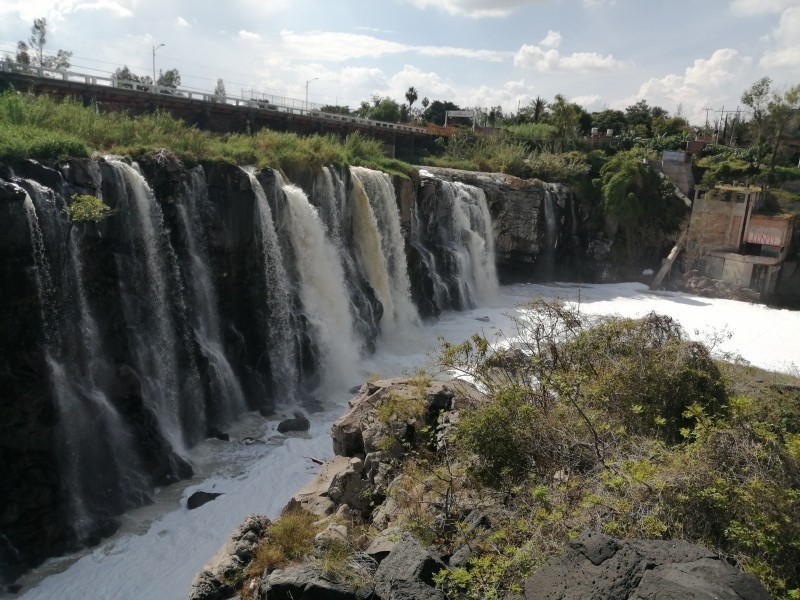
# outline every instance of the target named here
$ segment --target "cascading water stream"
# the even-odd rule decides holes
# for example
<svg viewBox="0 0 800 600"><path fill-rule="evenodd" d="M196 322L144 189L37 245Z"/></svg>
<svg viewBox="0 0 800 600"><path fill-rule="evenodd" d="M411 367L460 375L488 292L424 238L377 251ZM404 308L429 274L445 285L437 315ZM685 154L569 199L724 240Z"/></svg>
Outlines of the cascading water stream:
<svg viewBox="0 0 800 600"><path fill-rule="evenodd" d="M383 331L388 334L396 333L420 322L417 310L411 299L410 284L407 269L405 245L400 226L400 218L394 191L389 174L360 167L351 167L351 176L359 181L371 207L373 217L366 220L370 224L375 223L380 244L380 251L384 258L383 265L375 265L374 269L382 266L386 271L386 281L388 286L384 293L387 299L381 298L384 305ZM383 284L383 276L379 279Z"/></svg>
<svg viewBox="0 0 800 600"><path fill-rule="evenodd" d="M498 283L495 266L493 230L484 192L476 187L458 182L443 181L422 170L423 177L430 178L436 190L436 205L427 217L431 221L425 228L418 223L419 230L428 232L428 239L417 242L433 255L431 262L440 274L440 281L446 286L449 303L440 307L462 309L490 303L496 298Z"/></svg>
<svg viewBox="0 0 800 600"><path fill-rule="evenodd" d="M299 380L298 359L298 350L292 316L291 298L287 275L270 208L265 191L252 170L246 170L247 175L256 198L256 210L259 221L257 230L260 238L263 271L268 293L266 301L269 311L269 326L266 335L269 345L265 350L269 354L273 383L278 400L283 402L290 401L295 397Z"/></svg>
<svg viewBox="0 0 800 600"><path fill-rule="evenodd" d="M470 260L471 278L474 284L475 298L479 304L489 304L496 299L498 283L495 265L494 244L491 219L483 190L460 182L453 183L457 191L454 206L456 218L465 234L467 248Z"/></svg>
<svg viewBox="0 0 800 600"><path fill-rule="evenodd" d="M328 238L338 251L344 272L344 281L349 294L357 338L363 341L370 350L374 351L374 339L377 334L382 313L382 305L376 307L375 297L368 285L366 275L359 270L358 261L354 258L351 228L346 228L343 223L351 223L344 181L330 168L324 168L315 181L313 198L318 208L319 215L325 225Z"/></svg>
<svg viewBox="0 0 800 600"><path fill-rule="evenodd" d="M157 416L160 430L175 451L184 454L192 440L187 439L187 430L195 440L205 434L205 412L199 387L196 368L183 373L179 371L177 358L181 350L178 329L173 317L174 306L180 314L183 303L182 290L176 288L174 273L177 268L177 261L164 228L162 212L147 183L138 171L124 162L109 158L108 162L119 181L119 189L126 191L121 200L125 206L121 213L127 221L124 228L126 236L126 255L118 255L118 269L126 322L136 324L136 328L129 328L130 342L135 353L137 374L141 382L145 400ZM183 387L180 378L181 374L185 377Z"/></svg>
<svg viewBox="0 0 800 600"><path fill-rule="evenodd" d="M555 212L553 196L549 189L545 189L543 204L543 209L545 220L545 229L544 246L542 256L544 267L544 276L546 280L552 281L554 276L554 269L556 249L558 238L558 227Z"/></svg>
<svg viewBox="0 0 800 600"><path fill-rule="evenodd" d="M58 439L62 448L58 455L61 465L62 481L68 495L76 537L83 541L96 534L96 515L121 512L146 501L149 491L149 486L129 432L116 408L111 404L105 391L110 371L96 321L91 313L84 283L82 257L74 232L64 240L68 270L64 275L62 296L69 302L59 302L61 310L56 310L55 292L45 245L34 202L29 194L24 203L31 232L37 283L46 331L58 330L59 336L46 336L45 355L58 411ZM35 191L39 187L34 182L27 182Z"/></svg>
<svg viewBox="0 0 800 600"><path fill-rule="evenodd" d="M356 379L356 368L359 357L359 344L355 341L353 322L343 269L336 250L326 237L323 224L316 210L309 202L305 192L293 184L284 184L282 188L288 210L287 226L295 257L300 287L299 291L304 313L313 330L314 341L320 350L320 364L318 368L326 385L351 385Z"/></svg>
<svg viewBox="0 0 800 600"><path fill-rule="evenodd" d="M201 167L192 170L184 203L175 206L184 230L189 259L189 281L194 308L194 319L192 325L194 335L202 353L208 360L212 401L211 411L218 419L217 426L226 426L247 408L242 388L226 355L222 343L217 294L214 288L208 266L208 258L203 244L202 227L200 221L200 209L208 200L207 186Z"/></svg>

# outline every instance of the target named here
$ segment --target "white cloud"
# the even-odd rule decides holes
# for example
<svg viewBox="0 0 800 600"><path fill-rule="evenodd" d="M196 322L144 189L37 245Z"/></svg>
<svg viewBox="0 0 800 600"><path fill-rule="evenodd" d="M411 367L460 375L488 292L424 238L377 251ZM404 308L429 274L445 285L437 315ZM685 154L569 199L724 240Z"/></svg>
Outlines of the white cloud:
<svg viewBox="0 0 800 600"><path fill-rule="evenodd" d="M315 31L300 34L292 31L283 30L280 35L285 48L292 56L324 61L343 61L368 57L374 58L405 53L415 53L426 56L443 57L456 57L495 62L501 61L511 54L494 51L469 49L445 46L420 46L408 45L362 34Z"/></svg>
<svg viewBox="0 0 800 600"><path fill-rule="evenodd" d="M61 21L66 15L80 11L106 10L118 17L133 17L132 7L136 4L136 0L97 0L90 2L75 0L61 0L57 2L50 0L3 0L0 4L0 16L7 16L15 15L25 21L31 21L35 18L44 17L48 19L49 24L54 22Z"/></svg>
<svg viewBox="0 0 800 600"><path fill-rule="evenodd" d="M591 112L601 110L603 106L602 97L594 94L592 95L586 95L571 97L569 101L575 103L583 107L586 111Z"/></svg>
<svg viewBox="0 0 800 600"><path fill-rule="evenodd" d="M258 33L251 32L244 30L240 30L237 35L238 39L246 41L261 41L261 37Z"/></svg>
<svg viewBox="0 0 800 600"><path fill-rule="evenodd" d="M596 70L613 70L623 68L626 64L616 59L612 55L604 56L594 52L580 52L562 56L558 50L552 49L545 50L538 46L525 44L521 47L514 57L514 64L519 67L528 68L543 72L566 71L573 71L584 72Z"/></svg>
<svg viewBox="0 0 800 600"><path fill-rule="evenodd" d="M561 35L559 31L548 30L546 36L539 42L539 46L542 46L548 48L556 48L560 45L561 41Z"/></svg>
<svg viewBox="0 0 800 600"><path fill-rule="evenodd" d="M438 8L452 15L474 18L492 17L497 18L506 17L524 6L541 3L548 0L404 0L420 9L426 9L430 7Z"/></svg>
<svg viewBox="0 0 800 600"><path fill-rule="evenodd" d="M731 4L731 10L735 13L744 16L748 16L760 14L775 13L779 13L786 9L797 6L797 0L734 0Z"/></svg>
<svg viewBox="0 0 800 600"><path fill-rule="evenodd" d="M719 106L735 100L746 86L745 78L752 63L752 57L740 55L736 50L729 48L717 49L708 59L696 59L690 67L686 68L683 74L670 74L660 78L652 78L640 86L638 93L615 104L618 109L645 98L652 105L659 105L671 110L681 103L690 122L699 123L705 121L705 108Z"/></svg>
<svg viewBox="0 0 800 600"><path fill-rule="evenodd" d="M110 0L98 0L94 2L85 2L77 4L74 9L75 11L86 10L107 10L115 15L119 17L132 17L133 13L131 10L117 2Z"/></svg>
<svg viewBox="0 0 800 600"><path fill-rule="evenodd" d="M615 4L617 0L583 0L584 5L590 8L601 8L611 6Z"/></svg>
<svg viewBox="0 0 800 600"><path fill-rule="evenodd" d="M409 87L415 87L421 100L424 96L431 99L440 98L452 98L455 94L454 88L438 74L434 72L426 72L412 65L404 65L403 69L391 77L389 81L388 95L405 103L404 96Z"/></svg>
<svg viewBox="0 0 800 600"><path fill-rule="evenodd" d="M776 42L777 46L767 51L762 57L759 64L763 67L792 67L797 68L800 64L800 7L794 7L783 12L778 26L772 33L771 38Z"/></svg>
<svg viewBox="0 0 800 600"><path fill-rule="evenodd" d="M186 28L190 27L189 23L184 18L179 16L176 21L177 26L182 28Z"/></svg>

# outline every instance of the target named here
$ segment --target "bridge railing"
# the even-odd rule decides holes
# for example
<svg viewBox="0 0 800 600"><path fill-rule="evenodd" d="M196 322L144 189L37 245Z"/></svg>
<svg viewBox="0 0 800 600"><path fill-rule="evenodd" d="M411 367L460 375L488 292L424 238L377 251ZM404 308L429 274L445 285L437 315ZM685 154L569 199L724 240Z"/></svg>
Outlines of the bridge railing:
<svg viewBox="0 0 800 600"><path fill-rule="evenodd" d="M57 80L81 84L131 90L137 92L170 96L203 103L261 110L307 117L332 122L336 122L368 128L426 135L431 135L425 128L401 124L378 121L356 116L324 112L299 100L269 95L269 100L256 98L240 98L181 88L176 88L150 83L119 79L113 76L108 77L18 63L6 58L0 61L0 73L12 73L50 80Z"/></svg>

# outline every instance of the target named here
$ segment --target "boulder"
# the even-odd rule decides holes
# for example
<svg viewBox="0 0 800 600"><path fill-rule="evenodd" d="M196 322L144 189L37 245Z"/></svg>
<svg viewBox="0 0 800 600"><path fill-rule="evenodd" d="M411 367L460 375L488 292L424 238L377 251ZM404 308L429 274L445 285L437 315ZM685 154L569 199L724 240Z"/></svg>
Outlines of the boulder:
<svg viewBox="0 0 800 600"><path fill-rule="evenodd" d="M187 498L187 509L190 510L196 509L213 500L217 497L223 495L222 493L213 493L201 491L197 491Z"/></svg>
<svg viewBox="0 0 800 600"><path fill-rule="evenodd" d="M435 574L445 568L444 564L439 558L434 556L414 538L409 536L401 538L380 564L375 574L375 592L382 599L445 600L444 594L435 588L433 578Z"/></svg>
<svg viewBox="0 0 800 600"><path fill-rule="evenodd" d="M563 555L551 559L527 580L524 587L525 600L581 600L587 598L598 600L616 600L620 598L694 600L769 600L769 594L753 575L743 573L709 550L684 541L638 540L617 541L597 532L585 532L569 545Z"/></svg>
<svg viewBox="0 0 800 600"><path fill-rule="evenodd" d="M359 483L362 475L352 469L350 458L342 456L337 456L323 464L316 476L297 493L292 498L287 505L287 509L302 508L320 516L326 516L334 513L341 504L354 500L360 490Z"/></svg>
<svg viewBox="0 0 800 600"><path fill-rule="evenodd" d="M265 575L260 586L258 598L262 600L356 600L356 588L339 583L324 573L319 567L309 564L299 564L272 571L269 575Z"/></svg>
<svg viewBox="0 0 800 600"><path fill-rule="evenodd" d="M198 574L193 579L189 594L189 600L224 600L233 596L235 591L229 584L251 560L261 538L270 524L270 520L265 515L249 515L231 535L228 541L223 545Z"/></svg>
<svg viewBox="0 0 800 600"><path fill-rule="evenodd" d="M278 432L282 433L293 432L302 432L310 430L310 422L308 418L300 412L294 412L294 418L286 419L280 422L277 427Z"/></svg>

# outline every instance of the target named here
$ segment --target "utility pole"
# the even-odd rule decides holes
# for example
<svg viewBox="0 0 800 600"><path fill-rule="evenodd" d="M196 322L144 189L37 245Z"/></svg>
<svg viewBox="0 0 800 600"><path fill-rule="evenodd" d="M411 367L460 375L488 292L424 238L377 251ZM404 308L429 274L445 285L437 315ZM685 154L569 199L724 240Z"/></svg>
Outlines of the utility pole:
<svg viewBox="0 0 800 600"><path fill-rule="evenodd" d="M305 86L305 110L308 110L308 97L309 83L315 81L319 79L319 77L317 77L306 81Z"/></svg>
<svg viewBox="0 0 800 600"><path fill-rule="evenodd" d="M156 68L155 61L156 51L161 47L166 45L162 43L157 46L154 45L152 48L152 56L153 78L153 82L154 90L157 82L156 75Z"/></svg>
<svg viewBox="0 0 800 600"><path fill-rule="evenodd" d="M702 109L706 111L705 129L708 130L709 126L709 112L713 110L714 109L710 107L706 107Z"/></svg>

